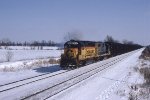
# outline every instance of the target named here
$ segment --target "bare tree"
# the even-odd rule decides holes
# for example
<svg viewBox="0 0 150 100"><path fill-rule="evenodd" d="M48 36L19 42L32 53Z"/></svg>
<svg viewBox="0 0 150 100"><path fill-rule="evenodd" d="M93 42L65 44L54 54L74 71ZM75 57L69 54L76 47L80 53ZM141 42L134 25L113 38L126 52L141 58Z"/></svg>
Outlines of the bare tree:
<svg viewBox="0 0 150 100"><path fill-rule="evenodd" d="M1 40L3 46L4 44L6 50L7 48L8 50L9 43L10 45L10 40L7 38L5 38Z"/></svg>
<svg viewBox="0 0 150 100"><path fill-rule="evenodd" d="M6 55L6 61L8 61L8 62L12 59L13 55L13 52L9 51L7 51L5 57Z"/></svg>
<svg viewBox="0 0 150 100"><path fill-rule="evenodd" d="M133 41L123 40L122 43L125 44L134 44Z"/></svg>
<svg viewBox="0 0 150 100"><path fill-rule="evenodd" d="M105 39L103 40L106 42L110 42L119 43L119 41L114 39L112 36L107 35Z"/></svg>
<svg viewBox="0 0 150 100"><path fill-rule="evenodd" d="M75 31L73 32L69 32L65 34L64 39L65 42L71 40L81 40L83 36L84 35L80 32Z"/></svg>
<svg viewBox="0 0 150 100"><path fill-rule="evenodd" d="M2 46L1 48L2 44L2 40L0 40L0 49L2 49Z"/></svg>

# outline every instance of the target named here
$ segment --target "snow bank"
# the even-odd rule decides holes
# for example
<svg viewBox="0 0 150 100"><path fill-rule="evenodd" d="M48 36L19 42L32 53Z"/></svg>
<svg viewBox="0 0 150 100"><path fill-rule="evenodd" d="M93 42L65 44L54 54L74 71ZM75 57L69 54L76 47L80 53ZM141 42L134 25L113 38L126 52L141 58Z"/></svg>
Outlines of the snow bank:
<svg viewBox="0 0 150 100"><path fill-rule="evenodd" d="M20 71L18 70L31 69L41 67L46 67L51 65L52 64L58 64L59 63L59 59L49 58L45 59L41 59L31 60L20 61L14 62L1 63L0 66L0 71L7 72Z"/></svg>
<svg viewBox="0 0 150 100"><path fill-rule="evenodd" d="M134 100L150 100L150 61L148 60L140 59L137 65L134 69L135 69L135 71L131 77L134 78L135 81L133 82L132 83L129 90L128 94L129 94L128 98Z"/></svg>

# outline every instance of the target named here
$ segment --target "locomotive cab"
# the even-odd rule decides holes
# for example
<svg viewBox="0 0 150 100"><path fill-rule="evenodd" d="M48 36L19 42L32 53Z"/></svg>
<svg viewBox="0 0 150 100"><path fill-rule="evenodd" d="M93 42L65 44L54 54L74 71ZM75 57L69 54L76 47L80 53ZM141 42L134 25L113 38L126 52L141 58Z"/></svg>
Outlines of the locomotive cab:
<svg viewBox="0 0 150 100"><path fill-rule="evenodd" d="M61 55L61 59L60 66L62 67L77 66L78 66L78 65L77 61L78 63L78 58L79 54L81 51L81 46L79 42L77 41L71 40L67 42L64 44L64 54Z"/></svg>

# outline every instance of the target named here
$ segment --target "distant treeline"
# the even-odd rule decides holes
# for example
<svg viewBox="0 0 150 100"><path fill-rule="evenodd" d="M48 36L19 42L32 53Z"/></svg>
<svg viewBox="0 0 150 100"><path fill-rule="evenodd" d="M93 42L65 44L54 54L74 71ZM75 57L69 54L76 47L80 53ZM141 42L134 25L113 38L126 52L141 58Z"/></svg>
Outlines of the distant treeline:
<svg viewBox="0 0 150 100"><path fill-rule="evenodd" d="M11 41L8 39L3 39L1 40L0 41L0 46L60 46L61 44L60 43L56 43L56 42L49 40L50 41L41 40L43 41L38 41L26 42L28 41L20 42L15 42Z"/></svg>
<svg viewBox="0 0 150 100"><path fill-rule="evenodd" d="M59 46L63 47L64 42L60 43L56 43L56 42L50 40L48 41L44 40L40 41L36 41L28 42L27 41L21 42L15 42L11 41L7 38L3 39L1 39L0 42L0 46ZM125 44L136 45L140 45L133 42L134 41L129 41L125 39L121 41L115 39L111 36L107 35L106 38L101 42L109 42L120 43ZM69 33L65 35L64 40L65 42L71 40L82 40L80 35L78 34L73 33Z"/></svg>

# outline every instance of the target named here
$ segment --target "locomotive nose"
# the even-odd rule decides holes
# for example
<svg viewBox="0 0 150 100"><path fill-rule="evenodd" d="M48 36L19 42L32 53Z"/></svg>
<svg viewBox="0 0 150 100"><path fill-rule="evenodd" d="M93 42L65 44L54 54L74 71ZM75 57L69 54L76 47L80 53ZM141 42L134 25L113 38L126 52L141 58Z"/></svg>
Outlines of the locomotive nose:
<svg viewBox="0 0 150 100"><path fill-rule="evenodd" d="M68 59L69 58L73 58L74 54L72 50L70 49L68 49L67 54Z"/></svg>

